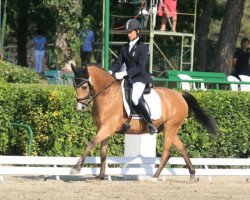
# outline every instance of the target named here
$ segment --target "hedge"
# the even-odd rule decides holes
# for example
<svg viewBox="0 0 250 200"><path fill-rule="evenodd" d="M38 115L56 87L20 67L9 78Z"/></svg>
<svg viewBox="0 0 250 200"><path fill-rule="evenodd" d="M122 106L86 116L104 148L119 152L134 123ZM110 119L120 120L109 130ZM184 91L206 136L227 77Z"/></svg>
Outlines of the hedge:
<svg viewBox="0 0 250 200"><path fill-rule="evenodd" d="M0 154L5 155L27 155L28 149L28 134L26 130L13 128L10 123L11 121L20 122L31 126L34 133L32 149L32 155L47 156L80 156L88 141L97 133L91 117L91 107L87 113L76 112L76 97L74 89L68 86L33 84L20 84L0 83L0 142ZM250 154L250 92L213 91L200 92L192 92L205 110L214 117L219 127L219 132L218 136L212 136L208 133L194 120L193 116L189 116L184 122L179 134L187 148L191 157L226 157L247 158ZM124 135L116 135L110 138L108 156L122 156L124 148ZM161 155L163 147L162 133L158 133L157 138L157 156ZM98 148L91 150L90 155L100 156L100 144ZM172 156L180 156L178 152L173 148Z"/></svg>
<svg viewBox="0 0 250 200"><path fill-rule="evenodd" d="M19 83L41 83L41 80L39 76L35 71L28 68L15 65L12 63L0 60L0 82Z"/></svg>

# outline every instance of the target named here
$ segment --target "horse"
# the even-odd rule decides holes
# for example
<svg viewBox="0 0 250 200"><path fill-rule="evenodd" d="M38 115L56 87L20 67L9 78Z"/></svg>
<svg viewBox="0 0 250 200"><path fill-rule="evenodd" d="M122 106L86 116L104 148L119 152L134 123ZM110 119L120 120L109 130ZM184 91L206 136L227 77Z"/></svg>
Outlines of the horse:
<svg viewBox="0 0 250 200"><path fill-rule="evenodd" d="M78 68L72 66L72 69L75 75L75 86L78 103L81 103L84 109L88 106L90 102L93 102L92 113L93 121L97 128L97 133L93 139L88 143L81 157L71 170L71 174L78 174L79 173L84 162L91 149L95 147L99 143L101 143L101 160L100 173L96 178L103 180L105 177L105 169L108 144L108 138L121 131L128 117L123 105L122 91L120 81L117 80L105 70L97 66L90 66ZM159 94L162 106L161 111L162 113L160 118L156 120L153 120L153 124L157 127L159 131L163 131L164 139L164 148L159 166L152 178L153 179L158 180L162 170L165 166L171 155L171 148L173 144L184 159L190 174L190 181L195 181L195 168L194 168L187 152L185 146L178 135L178 132L184 120L187 116L189 112L193 112L196 119L210 134L217 134L217 124L211 116L207 115L194 96L187 92L170 89L163 87L154 87L155 91ZM147 133L147 126L143 119L132 119L130 122L130 128L125 134L142 134Z"/></svg>

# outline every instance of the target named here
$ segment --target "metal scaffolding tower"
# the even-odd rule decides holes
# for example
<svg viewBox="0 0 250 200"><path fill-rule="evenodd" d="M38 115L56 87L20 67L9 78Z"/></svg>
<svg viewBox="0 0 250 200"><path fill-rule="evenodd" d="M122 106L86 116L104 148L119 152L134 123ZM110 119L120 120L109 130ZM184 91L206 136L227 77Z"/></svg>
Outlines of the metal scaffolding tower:
<svg viewBox="0 0 250 200"><path fill-rule="evenodd" d="M154 56L154 52L157 51L167 65L167 68L177 70L186 70L193 71L194 44L195 40L196 14L197 0L193 0L194 8L193 6L194 13L178 13L178 17L181 15L187 15L193 17L192 23L192 31L188 32L189 33L180 32L164 31L156 30L156 22L157 14L158 0L147 0L150 2L148 8L149 26L149 30L141 30L141 34L149 37L149 41L147 41L149 46L149 72L154 74L155 68ZM164 52L164 47L161 47L161 44L157 44L156 38L159 38L160 36L162 40L175 37L179 37L181 42L180 43L180 51L178 60L178 64L172 64L166 52ZM111 41L108 43L111 45L121 45L125 43L125 41L114 41L112 36L119 34L124 34L122 30L116 30L112 29L114 30L110 30L110 37ZM132 3L140 3L145 2L145 0L133 0ZM114 53L110 47L108 52ZM123 3L128 3L128 1L123 1ZM142 17L142 10L140 10L141 15ZM132 17L136 18L136 16L129 16ZM143 24L143 18L141 17L142 21ZM119 17L124 17L123 15Z"/></svg>

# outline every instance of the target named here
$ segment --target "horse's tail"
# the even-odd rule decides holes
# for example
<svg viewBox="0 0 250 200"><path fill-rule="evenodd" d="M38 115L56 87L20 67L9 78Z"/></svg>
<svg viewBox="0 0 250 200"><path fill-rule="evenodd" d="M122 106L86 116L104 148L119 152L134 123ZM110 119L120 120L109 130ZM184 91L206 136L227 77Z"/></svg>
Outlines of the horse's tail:
<svg viewBox="0 0 250 200"><path fill-rule="evenodd" d="M214 119L206 114L202 107L200 106L198 102L194 96L187 92L182 92L182 95L186 102L187 102L189 109L189 110L193 111L194 114L197 121L199 121L204 128L208 130L208 132L212 133L213 134L217 134L218 130L217 129L217 125Z"/></svg>

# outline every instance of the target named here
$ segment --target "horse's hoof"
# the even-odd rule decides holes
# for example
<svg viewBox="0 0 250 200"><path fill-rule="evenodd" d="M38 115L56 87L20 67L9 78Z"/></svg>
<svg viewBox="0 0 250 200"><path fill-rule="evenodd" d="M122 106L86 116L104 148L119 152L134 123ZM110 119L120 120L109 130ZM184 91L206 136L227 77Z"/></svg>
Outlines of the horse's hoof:
<svg viewBox="0 0 250 200"><path fill-rule="evenodd" d="M195 183L199 181L199 179L191 179L190 178L189 183Z"/></svg>
<svg viewBox="0 0 250 200"><path fill-rule="evenodd" d="M95 179L102 180L106 179L105 178L105 176L101 176L99 175L95 177Z"/></svg>
<svg viewBox="0 0 250 200"><path fill-rule="evenodd" d="M71 168L70 173L71 175L75 175L80 173L81 169L75 168Z"/></svg>
<svg viewBox="0 0 250 200"><path fill-rule="evenodd" d="M190 183L194 183L199 181L199 178L196 178L195 175L190 175L190 180L189 181Z"/></svg>
<svg viewBox="0 0 250 200"><path fill-rule="evenodd" d="M154 177L152 177L147 180L151 182L154 183L158 182L158 178Z"/></svg>

